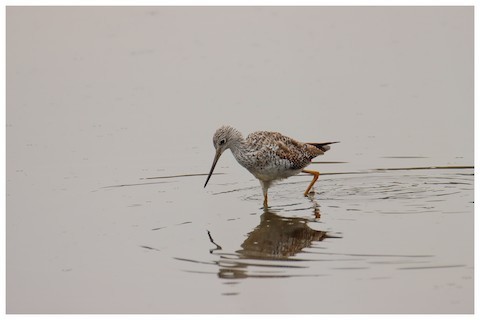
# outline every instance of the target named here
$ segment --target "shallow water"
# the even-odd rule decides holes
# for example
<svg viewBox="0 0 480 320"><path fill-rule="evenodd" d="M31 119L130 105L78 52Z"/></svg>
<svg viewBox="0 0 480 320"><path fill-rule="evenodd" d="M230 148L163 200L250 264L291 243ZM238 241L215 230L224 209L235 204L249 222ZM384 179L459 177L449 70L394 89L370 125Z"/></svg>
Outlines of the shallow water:
<svg viewBox="0 0 480 320"><path fill-rule="evenodd" d="M10 306L24 306L28 297L28 310L38 312L196 312L341 313L466 312L473 303L473 169L444 168L412 170L376 170L345 174L324 174L316 185L316 193L305 198L302 193L309 181L307 176L292 177L271 189L271 207L266 211L261 208L262 199L260 186L254 178L231 183L232 174L214 175L211 190L204 192L201 187L206 176L182 176L136 181L132 183L84 190L85 184L76 190L71 185L62 190L39 187L37 196L49 199L52 210L42 212L33 195L9 221L9 245L22 243L18 250L9 252L9 263L32 262L10 272ZM52 194L63 195L63 200L53 199ZM50 295L35 295L46 290ZM36 215L28 214L32 207Z"/></svg>
<svg viewBox="0 0 480 320"><path fill-rule="evenodd" d="M162 261L163 252L171 252L181 270L202 277L205 282L214 279L223 285L217 289L217 294L223 296L237 296L242 303L267 296L274 300L301 301L302 307L290 304L255 305L256 312L403 312L406 304L412 312L421 312L428 306L439 312L448 312L470 303L461 292L472 291L473 258L473 244L466 245L473 236L473 228L468 220L473 218L473 171L469 169L446 169L442 170L387 171L325 176L317 187L317 193L308 199L303 198L300 191L309 183L304 179L279 185L272 194L274 205L266 211L254 208L239 212L227 206L221 216L214 212L207 213L207 224L202 232L188 241L201 246L210 245L201 252L186 254L159 244L170 242L176 243L184 241L184 235L202 229L194 220L151 230L159 234L157 240L144 243L142 248ZM261 204L261 192L253 180L253 186L219 185L222 190L211 193L224 204L246 201ZM359 301L351 301L364 290L369 293ZM417 294L422 294L423 299L419 302ZM219 307L225 303L220 299Z"/></svg>
<svg viewBox="0 0 480 320"><path fill-rule="evenodd" d="M7 313L473 313L474 170L473 165L473 12L471 8L148 8L13 8L7 9ZM270 189L268 210L263 210L260 184L226 152L220 160L207 188L202 188L214 154L211 138L218 125L232 124L245 134L255 130L276 130L303 141L342 141L308 167L322 173L311 196L302 195L312 177L302 174L280 182Z"/></svg>

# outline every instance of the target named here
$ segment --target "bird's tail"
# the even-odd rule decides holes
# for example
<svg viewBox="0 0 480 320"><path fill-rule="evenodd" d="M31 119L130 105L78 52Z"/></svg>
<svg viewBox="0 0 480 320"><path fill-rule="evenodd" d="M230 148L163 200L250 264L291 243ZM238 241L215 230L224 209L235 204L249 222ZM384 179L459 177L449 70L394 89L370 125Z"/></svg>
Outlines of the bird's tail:
<svg viewBox="0 0 480 320"><path fill-rule="evenodd" d="M329 144L339 143L339 141L334 142L318 143L306 143L312 145L321 150L324 152L328 151L330 148Z"/></svg>

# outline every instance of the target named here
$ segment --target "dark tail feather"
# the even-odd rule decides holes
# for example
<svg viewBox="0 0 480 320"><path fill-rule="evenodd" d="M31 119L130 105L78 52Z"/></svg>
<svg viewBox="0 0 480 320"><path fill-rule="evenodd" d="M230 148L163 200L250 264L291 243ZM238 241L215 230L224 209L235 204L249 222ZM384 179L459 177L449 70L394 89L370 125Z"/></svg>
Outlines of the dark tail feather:
<svg viewBox="0 0 480 320"><path fill-rule="evenodd" d="M334 142L318 143L306 143L312 145L321 150L325 152L329 150L330 148L330 146L328 145L338 143L340 142L338 141Z"/></svg>

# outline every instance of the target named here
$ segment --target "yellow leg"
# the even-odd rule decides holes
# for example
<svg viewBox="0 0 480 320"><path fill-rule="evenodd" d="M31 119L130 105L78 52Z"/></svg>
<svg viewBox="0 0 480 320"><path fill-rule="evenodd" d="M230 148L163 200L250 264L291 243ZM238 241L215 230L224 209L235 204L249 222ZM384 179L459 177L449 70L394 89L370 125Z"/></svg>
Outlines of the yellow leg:
<svg viewBox="0 0 480 320"><path fill-rule="evenodd" d="M268 208L268 189L271 183L271 181L267 181L259 180L261 185L264 197L264 203L263 201L264 209L266 209Z"/></svg>
<svg viewBox="0 0 480 320"><path fill-rule="evenodd" d="M320 174L319 172L315 171L306 170L302 170L302 172L312 174L313 176L313 178L310 184L304 194L304 196L307 196L310 190L313 186L317 180Z"/></svg>

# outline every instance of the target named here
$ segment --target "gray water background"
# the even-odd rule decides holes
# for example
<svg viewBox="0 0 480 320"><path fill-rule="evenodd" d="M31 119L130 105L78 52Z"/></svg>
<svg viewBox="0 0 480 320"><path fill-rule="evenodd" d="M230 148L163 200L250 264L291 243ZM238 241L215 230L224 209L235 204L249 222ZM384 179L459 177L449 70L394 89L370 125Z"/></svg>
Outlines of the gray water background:
<svg viewBox="0 0 480 320"><path fill-rule="evenodd" d="M473 7L7 7L7 313L473 313ZM274 130L303 141L341 141L309 167L322 172L312 197L302 197L310 177L300 175L278 183L270 190L270 210L263 211L261 190L257 180L236 163L229 151L223 155L207 188L202 188L215 153L211 141L214 130L222 124L232 124L245 134L258 130Z"/></svg>

